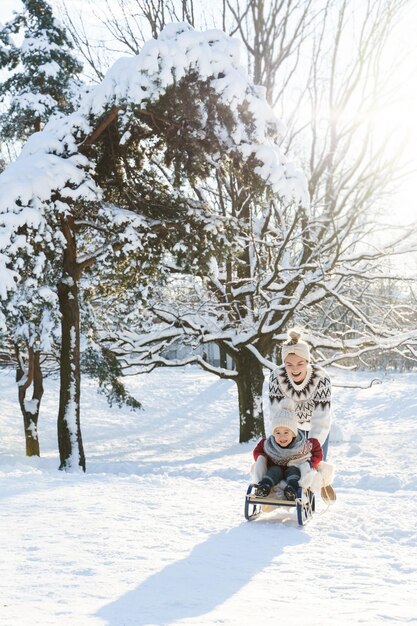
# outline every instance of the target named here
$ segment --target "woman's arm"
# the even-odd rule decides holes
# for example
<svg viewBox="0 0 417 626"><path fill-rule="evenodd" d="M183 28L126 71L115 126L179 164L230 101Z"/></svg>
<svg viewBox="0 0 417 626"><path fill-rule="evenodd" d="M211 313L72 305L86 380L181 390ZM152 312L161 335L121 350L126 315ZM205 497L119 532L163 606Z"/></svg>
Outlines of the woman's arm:
<svg viewBox="0 0 417 626"><path fill-rule="evenodd" d="M332 420L332 407L331 386L331 382L329 377L326 374L319 382L315 390L313 398L314 406L313 413L311 417L310 425L309 437L317 439L321 445L323 445L329 433Z"/></svg>

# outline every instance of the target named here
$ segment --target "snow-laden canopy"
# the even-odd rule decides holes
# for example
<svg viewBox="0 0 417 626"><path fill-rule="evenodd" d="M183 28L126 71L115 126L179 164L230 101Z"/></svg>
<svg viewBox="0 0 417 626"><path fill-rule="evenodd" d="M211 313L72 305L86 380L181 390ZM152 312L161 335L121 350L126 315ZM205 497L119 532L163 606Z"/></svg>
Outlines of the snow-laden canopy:
<svg viewBox="0 0 417 626"><path fill-rule="evenodd" d="M32 255L32 238L41 236L46 245L54 251L64 244L57 228L60 216L70 211L71 203L78 200L96 201L100 199L100 191L94 179L93 163L79 151L80 145L94 130L100 118L114 107L148 109L172 86L191 73L206 82L228 108L236 121L233 132L226 136L224 126L218 126L219 141L226 152L240 153L243 160L255 158L257 165L255 171L285 203L308 205L307 185L303 173L285 157L275 140L285 131L282 124L266 101L263 88L253 85L245 70L239 63L239 41L228 36L220 30L195 31L186 23L169 24L156 40L147 41L138 56L119 59L108 72L103 81L85 96L77 111L67 116L52 119L42 131L31 136L17 159L0 176L0 297L4 298L16 281L16 264L12 260L21 254ZM250 135L246 126L239 122L238 110L243 108L252 116Z"/></svg>

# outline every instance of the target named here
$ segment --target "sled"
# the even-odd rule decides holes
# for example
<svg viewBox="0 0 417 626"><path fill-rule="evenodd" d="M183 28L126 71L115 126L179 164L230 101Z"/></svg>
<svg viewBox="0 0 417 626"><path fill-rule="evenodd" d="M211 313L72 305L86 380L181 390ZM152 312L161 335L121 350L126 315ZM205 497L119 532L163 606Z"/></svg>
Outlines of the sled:
<svg viewBox="0 0 417 626"><path fill-rule="evenodd" d="M292 501L282 498L273 493L266 497L259 497L255 495L254 485L250 484L246 492L244 512L245 518L249 521L256 519L263 511L267 512L271 511L274 507L279 507L296 508L298 524L303 527L312 517L315 510L315 494L309 489L298 487L296 500Z"/></svg>

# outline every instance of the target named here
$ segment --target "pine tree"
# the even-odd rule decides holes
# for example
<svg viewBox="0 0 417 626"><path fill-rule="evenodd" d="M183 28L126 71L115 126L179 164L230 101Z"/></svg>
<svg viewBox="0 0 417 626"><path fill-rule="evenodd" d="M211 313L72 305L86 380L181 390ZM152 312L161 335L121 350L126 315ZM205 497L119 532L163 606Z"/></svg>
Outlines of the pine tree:
<svg viewBox="0 0 417 626"><path fill-rule="evenodd" d="M79 84L74 77L83 69L72 53L73 46L65 31L56 20L48 3L43 0L23 0L22 12L15 12L15 17L0 30L0 67L6 75L6 79L0 86L0 100L3 105L3 112L0 116L0 138L13 150L12 145L25 140L34 132L40 130L51 115L70 112L73 108L74 94ZM43 352L49 350L56 337L49 322L49 308L41 298L38 303L31 284L21 283L18 291L4 312L7 344L11 350L10 355L16 362L16 377L20 407L23 415L27 455L40 455L37 425L43 389L41 365ZM49 293L49 281L45 278L44 282ZM4 162L0 160L0 172L4 169ZM25 397L32 391L31 400Z"/></svg>
<svg viewBox="0 0 417 626"><path fill-rule="evenodd" d="M54 17L50 5L43 0L22 0L24 7L22 12L16 13L14 19L7 23L0 32L0 69L7 70L8 76L0 86L0 100L7 106L6 110L0 117L0 132L3 140L24 140L34 132L39 131L54 113L71 111L75 88L77 84L76 77L81 71L82 67L72 52L73 46L64 29ZM23 41L18 42L23 35Z"/></svg>

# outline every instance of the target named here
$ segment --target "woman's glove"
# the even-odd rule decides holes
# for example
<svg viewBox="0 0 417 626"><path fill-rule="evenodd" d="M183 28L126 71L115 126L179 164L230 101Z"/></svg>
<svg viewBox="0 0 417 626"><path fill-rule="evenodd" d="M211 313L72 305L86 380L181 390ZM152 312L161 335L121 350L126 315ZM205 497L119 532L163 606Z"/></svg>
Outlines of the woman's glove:
<svg viewBox="0 0 417 626"><path fill-rule="evenodd" d="M320 474L316 470L311 468L309 463L303 463L299 467L301 474L299 481L299 485L304 488L310 488L314 492L320 491L322 484L322 479Z"/></svg>
<svg viewBox="0 0 417 626"><path fill-rule="evenodd" d="M322 460L317 466L317 470L320 476L321 476L322 484L325 487L331 484L334 478L334 467L330 464Z"/></svg>

